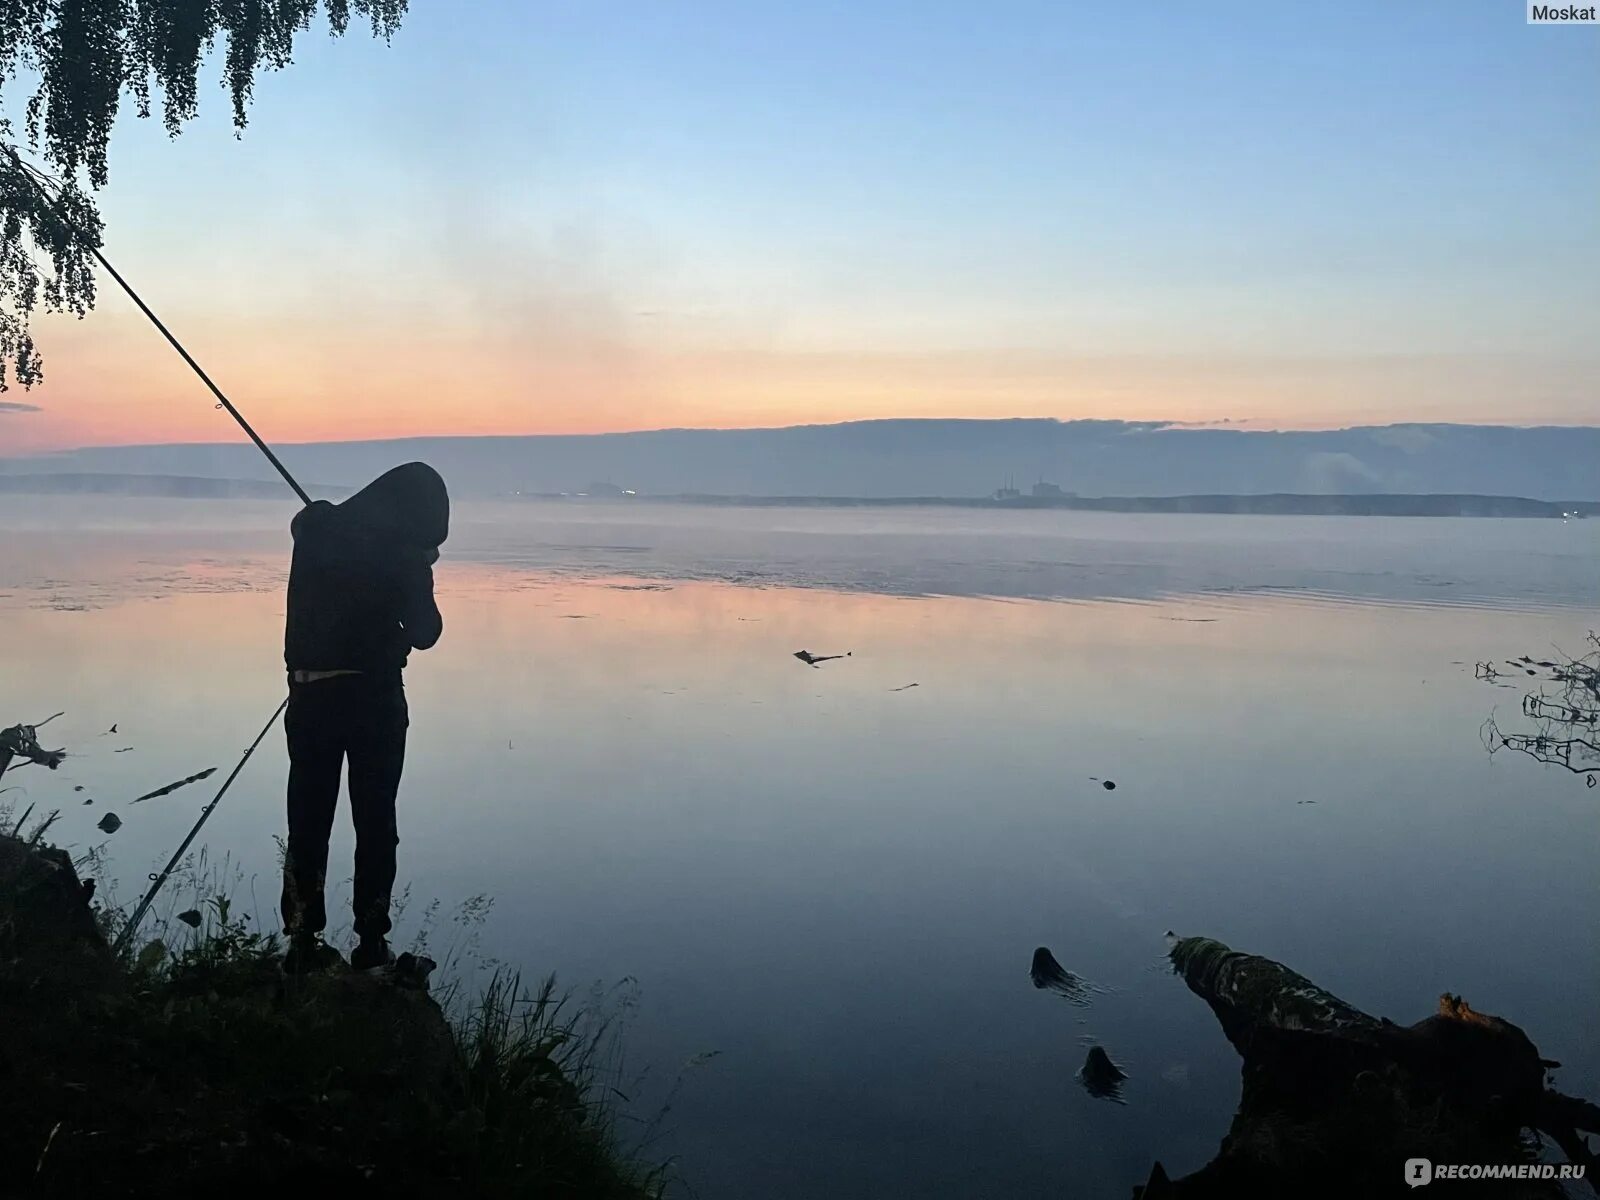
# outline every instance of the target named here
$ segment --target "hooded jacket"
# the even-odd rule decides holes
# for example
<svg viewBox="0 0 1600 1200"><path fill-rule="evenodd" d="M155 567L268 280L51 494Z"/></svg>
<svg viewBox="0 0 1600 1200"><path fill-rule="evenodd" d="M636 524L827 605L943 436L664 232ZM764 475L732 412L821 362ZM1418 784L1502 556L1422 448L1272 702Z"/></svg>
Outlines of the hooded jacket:
<svg viewBox="0 0 1600 1200"><path fill-rule="evenodd" d="M442 477L425 463L411 463L392 469L340 504L317 500L300 512L290 525L294 548L289 580L284 657L289 671L354 670L386 682L397 682L411 650L431 648L442 634L442 620L433 596L432 561L448 535L449 499Z"/></svg>

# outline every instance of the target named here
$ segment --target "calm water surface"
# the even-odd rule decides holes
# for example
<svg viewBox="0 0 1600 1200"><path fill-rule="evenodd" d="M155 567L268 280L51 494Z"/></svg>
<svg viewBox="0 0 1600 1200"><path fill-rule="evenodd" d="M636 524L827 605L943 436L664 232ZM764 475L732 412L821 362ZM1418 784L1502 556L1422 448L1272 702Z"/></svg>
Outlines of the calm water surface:
<svg viewBox="0 0 1600 1200"><path fill-rule="evenodd" d="M401 799L401 878L448 909L479 892L494 896L484 951L574 985L637 979L626 1044L637 1112L650 1116L681 1074L664 1143L699 1197L1125 1196L1157 1157L1176 1174L1213 1155L1238 1095L1238 1062L1203 1003L1160 967L1164 931L1207 935L1281 959L1365 1010L1413 1022L1447 989L1519 1023L1555 1059L1565 1091L1600 1095L1592 1014L1600 1008L1600 799L1570 776L1482 749L1478 728L1492 710L1513 719L1519 695L1474 681L1473 661L1576 647L1594 624L1600 522L1378 520L529 505L464 508L438 575L447 636L409 671L413 742ZM108 808L127 822L108 843L125 897L180 839L208 794L193 789L129 808L128 799L208 765L229 766L279 699L287 508L267 504L0 498L0 698L6 723L68 710L49 731L77 753L59 773L28 775L26 801L63 809L61 838L87 848ZM285 758L275 734L218 811L205 838L255 876L256 908L269 913ZM1031 987L1026 968L1038 944L1104 989L1083 1009ZM1091 1100L1071 1078L1093 1039L1129 1071L1126 1106ZM810 670L791 656L800 649L854 656ZM348 825L336 832L333 861L349 863Z"/></svg>

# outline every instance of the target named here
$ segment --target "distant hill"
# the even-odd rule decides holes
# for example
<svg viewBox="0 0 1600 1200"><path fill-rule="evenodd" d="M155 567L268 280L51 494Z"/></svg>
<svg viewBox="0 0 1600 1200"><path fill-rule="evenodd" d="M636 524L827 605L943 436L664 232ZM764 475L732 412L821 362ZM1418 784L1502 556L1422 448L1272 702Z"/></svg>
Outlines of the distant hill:
<svg viewBox="0 0 1600 1200"><path fill-rule="evenodd" d="M690 493L751 496L980 497L1013 480L1024 488L1041 478L1085 497L1280 494L1394 494L1511 495L1551 501L1600 500L1600 427L1534 427L1409 424L1320 431L1259 431L1181 428L1162 422L1016 420L896 420L752 430L672 430L580 436L478 437L281 445L280 456L297 476L355 488L398 462L422 458L439 468L459 496L581 491L597 479L647 496ZM272 469L248 442L218 444L96 448L43 457L0 460L0 474L25 472L150 474L268 481Z"/></svg>

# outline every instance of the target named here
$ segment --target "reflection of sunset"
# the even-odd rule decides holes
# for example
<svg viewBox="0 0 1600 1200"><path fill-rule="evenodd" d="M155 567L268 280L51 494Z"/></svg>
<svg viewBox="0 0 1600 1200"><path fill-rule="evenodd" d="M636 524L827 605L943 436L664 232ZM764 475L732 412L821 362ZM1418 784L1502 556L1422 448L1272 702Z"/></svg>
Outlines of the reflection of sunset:
<svg viewBox="0 0 1600 1200"><path fill-rule="evenodd" d="M1583 613L1349 602L1242 593L1159 600L1049 602L687 582L586 569L597 546L671 546L686 571L719 546L738 569L740 514L670 511L646 534L570 514L498 525L479 511L437 570L445 637L406 672L412 721L399 803L401 873L415 901L399 927L409 939L428 900L494 896L486 950L574 981L639 977L655 1022L629 1044L655 1063L730 1044L751 1064L714 1085L739 1096L749 1073L781 1079L796 1039L818 1062L852 1036L852 1062L894 1044L918 1062L938 1059L953 1028L983 1030L1014 1075L1061 1029L1025 980L1028 951L1045 943L1129 1000L1100 1010L1120 1043L1181 1055L1181 997L1146 987L1162 929L1217 929L1253 947L1296 938L1306 959L1354 963L1371 927L1386 931L1369 991L1394 954L1433 958L1451 978L1468 977L1492 937L1497 977L1538 979L1537 963L1592 943L1589 810L1557 781L1489 762L1475 734L1496 697L1458 663L1583 632ZM124 899L190 829L210 782L132 807L129 799L214 766L226 771L283 695L284 505L231 509L247 532L132 529L136 507L101 519L95 531L31 528L0 574L7 688L23 720L66 710L49 731L71 754L59 772L20 776L24 802L63 813L52 832L76 854L107 840L94 825L108 811L124 819L109 849ZM274 730L207 825L204 840L239 863L241 911L270 919L287 769L282 732ZM826 531L809 555L786 542L785 578L813 579L853 556L900 564L890 547L921 521L959 559L961 527L1013 565L1045 552L1044 521L1016 526L1007 559L975 520L903 512L848 539L830 514L778 514L790 537ZM1124 535L1106 554L1187 572L1166 534L1173 520L1094 525ZM1242 538L1283 549L1305 526L1242 521L1189 524L1212 559ZM1530 987L1516 999L1564 1044L1581 1045L1581 1012ZM558 555L548 570L470 562L472 540L484 552ZM340 806L332 852L342 879L350 856L349 807ZM812 670L791 657L798 650L853 655ZM172 519L206 510L174 502L143 509ZM1470 860L1480 889L1451 887ZM1528 923L1556 903L1571 920ZM906 1005L904 979L920 980L917 1005ZM761 1048L781 1028L780 1062Z"/></svg>
<svg viewBox="0 0 1600 1200"><path fill-rule="evenodd" d="M415 721L403 799L421 863L454 855L506 819L542 837L545 822L655 821L640 814L666 802L690 825L728 819L747 793L803 796L810 839L861 837L860 798L871 793L880 823L902 814L964 823L968 794L1001 789L1017 823L1043 819L1092 775L1118 778L1115 808L1199 830L1189 801L1199 760L1243 802L1261 803L1289 770L1308 797L1346 788L1338 776L1310 782L1291 764L1413 757L1420 728L1395 712L1427 711L1427 727L1450 739L1481 722L1483 698L1468 674L1444 665L1521 634L1548 636L1548 618L1477 610L1360 606L1279 598L1067 603L883 596L819 590L594 578L445 562L438 572L446 635L434 650L414 655L407 681ZM68 774L104 800L220 764L283 695L281 563L274 557L192 556L156 566L141 552L81 584L37 582L2 598L8 626L7 686L43 711L68 710L56 733L76 753ZM268 844L282 801L282 742L274 741L247 774L214 835L234 845ZM186 810L177 803L153 810L118 835L123 851L154 856ZM798 649L853 655L812 669L794 660ZM133 751L120 757L100 734L116 722ZM1217 745L1248 748L1219 760ZM969 836L1003 838L1002 826Z"/></svg>
<svg viewBox="0 0 1600 1200"><path fill-rule="evenodd" d="M1457 655L1507 617L1473 611L1368 607L1290 600L1056 603L955 598L920 599L864 594L611 578L582 579L448 562L439 572L447 635L438 650L414 655L409 685L421 703L456 712L470 741L486 720L511 730L552 723L583 742L601 736L614 718L669 725L687 716L736 728L750 726L752 703L792 706L822 695L852 708L864 728L897 726L908 714L957 727L1002 721L1009 735L1064 723L1105 735L1162 725L1180 741L1198 712L1211 725L1255 722L1293 687L1295 710L1305 718L1359 724L1363 675L1345 665L1376 652L1425 663ZM185 577L176 594L77 611L70 589L57 593L67 611L23 607L11 619L29 648L15 682L23 694L142 696L141 707L179 730L200 710L219 731L281 686L281 577L269 559L254 562L198 561L170 568ZM799 649L853 656L812 670L791 657ZM146 565L137 567L146 586L163 586ZM1302 693L1298 681L1310 675L1320 684Z"/></svg>

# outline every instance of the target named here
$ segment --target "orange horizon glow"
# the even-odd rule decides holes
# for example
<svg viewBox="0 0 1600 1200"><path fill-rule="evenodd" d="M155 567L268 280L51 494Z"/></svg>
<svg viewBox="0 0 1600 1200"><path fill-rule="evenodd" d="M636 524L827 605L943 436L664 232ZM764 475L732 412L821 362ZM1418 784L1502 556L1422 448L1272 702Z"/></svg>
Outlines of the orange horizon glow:
<svg viewBox="0 0 1600 1200"><path fill-rule="evenodd" d="M1429 421L1498 424L1593 424L1569 416L1595 388L1594 363L1464 355L1324 356L1069 354L1034 351L823 351L735 345L696 347L634 339L522 342L514 338L440 329L335 331L280 319L254 322L217 317L188 321L181 336L264 437L283 443L447 436L582 435L670 428L747 429L899 418L1021 418L1153 420L1243 429L1319 429ZM45 329L46 382L30 394L13 389L7 399L42 411L0 413L0 454L45 453L89 446L230 441L238 432L172 350L134 313L108 313L81 322L53 319Z"/></svg>

